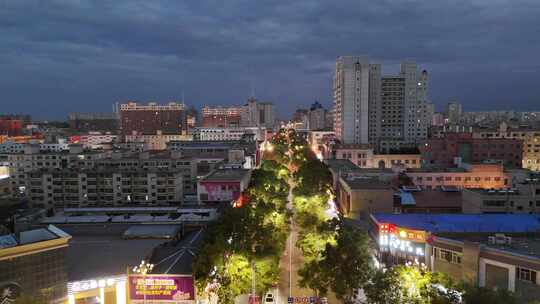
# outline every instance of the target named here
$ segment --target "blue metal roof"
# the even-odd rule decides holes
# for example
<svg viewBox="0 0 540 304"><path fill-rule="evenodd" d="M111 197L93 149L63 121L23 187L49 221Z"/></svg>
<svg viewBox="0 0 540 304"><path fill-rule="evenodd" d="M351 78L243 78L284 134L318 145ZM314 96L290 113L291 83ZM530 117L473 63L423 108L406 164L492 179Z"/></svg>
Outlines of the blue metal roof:
<svg viewBox="0 0 540 304"><path fill-rule="evenodd" d="M401 227L432 232L453 232L457 233L470 232L486 233L505 232L509 233L540 232L540 220L539 216L527 214L397 214L377 213L372 215L378 223L391 223Z"/></svg>

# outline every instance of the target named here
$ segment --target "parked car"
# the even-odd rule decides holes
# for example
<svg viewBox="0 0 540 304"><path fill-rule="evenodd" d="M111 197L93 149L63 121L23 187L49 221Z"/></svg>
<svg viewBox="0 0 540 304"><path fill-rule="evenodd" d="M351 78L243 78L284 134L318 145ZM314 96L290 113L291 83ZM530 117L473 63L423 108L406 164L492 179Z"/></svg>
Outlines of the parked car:
<svg viewBox="0 0 540 304"><path fill-rule="evenodd" d="M276 302L276 300L273 294L271 293L267 293L264 298L264 303L267 304L275 304Z"/></svg>

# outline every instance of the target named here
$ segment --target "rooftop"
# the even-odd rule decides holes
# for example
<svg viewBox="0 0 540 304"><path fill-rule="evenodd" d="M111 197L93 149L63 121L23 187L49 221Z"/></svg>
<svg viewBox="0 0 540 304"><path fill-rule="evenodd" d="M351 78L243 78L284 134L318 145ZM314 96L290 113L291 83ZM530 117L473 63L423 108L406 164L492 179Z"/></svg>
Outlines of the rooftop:
<svg viewBox="0 0 540 304"><path fill-rule="evenodd" d="M348 187L349 187L353 190L377 190L392 189L392 185L388 183L383 182L376 178L366 177L357 177L343 178L342 176L341 180L346 183Z"/></svg>
<svg viewBox="0 0 540 304"><path fill-rule="evenodd" d="M213 181L238 181L243 179L250 173L250 169L216 169L208 174L208 175L202 178L201 181L206 181L204 182Z"/></svg>
<svg viewBox="0 0 540 304"><path fill-rule="evenodd" d="M154 264L153 273L166 274L170 273L175 274L192 274L192 266L195 255L204 236L204 230L200 230L187 233L180 241L173 241L162 244L153 250L150 262Z"/></svg>
<svg viewBox="0 0 540 304"><path fill-rule="evenodd" d="M412 205L419 207L451 207L462 208L462 196L461 192L433 190L424 190L426 191L409 192L410 196L412 197L413 201Z"/></svg>
<svg viewBox="0 0 540 304"><path fill-rule="evenodd" d="M19 233L0 236L0 250L3 249L18 246L26 245L55 239L64 238L70 238L71 236L63 231L52 225L50 225L45 228L40 228L31 230L23 231Z"/></svg>
<svg viewBox="0 0 540 304"><path fill-rule="evenodd" d="M340 149L361 149L365 150L369 149L373 149L373 146L369 144L346 144L340 143L342 144L336 144L334 147L335 150Z"/></svg>
<svg viewBox="0 0 540 304"><path fill-rule="evenodd" d="M529 236L511 236L511 242L505 243L489 242L488 236L469 236L460 240L464 240L481 243L487 247L519 254L531 256L535 257L540 258L540 235L537 234Z"/></svg>
<svg viewBox="0 0 540 304"><path fill-rule="evenodd" d="M392 223L398 226L412 229L421 230L437 233L510 233L519 233L540 232L540 217L535 215L525 214L412 214L414 213L401 214L377 213L372 215L373 219L380 223Z"/></svg>
<svg viewBox="0 0 540 304"><path fill-rule="evenodd" d="M72 235L66 255L68 274L68 281L73 281L125 274L128 267L138 265L140 261L151 254L153 248L162 243L164 239L123 239L123 232L133 225L120 225L100 224L98 225L66 225L61 227Z"/></svg>
<svg viewBox="0 0 540 304"><path fill-rule="evenodd" d="M323 161L329 168L329 169L335 172L342 171L356 171L360 169L360 168L349 160L347 159L327 159Z"/></svg>

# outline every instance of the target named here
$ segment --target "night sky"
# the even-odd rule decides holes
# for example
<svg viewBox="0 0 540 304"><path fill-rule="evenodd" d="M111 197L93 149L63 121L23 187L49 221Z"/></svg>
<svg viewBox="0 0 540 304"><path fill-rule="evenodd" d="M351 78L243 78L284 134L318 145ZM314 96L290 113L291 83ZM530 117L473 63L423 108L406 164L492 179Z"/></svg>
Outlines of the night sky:
<svg viewBox="0 0 540 304"><path fill-rule="evenodd" d="M467 110L491 110L495 109L540 110L540 0L498 0L436 1L382 0L274 1L254 0L97 1L55 0L0 0L0 113L28 113L38 118L65 119L68 112L111 112L113 102L128 100L157 101L181 100L183 91L187 104L199 107L205 104L241 104L250 96L253 88L257 98L275 102L279 118L288 118L297 107L306 107L315 100L331 106L331 80L336 57L342 55L368 55L373 62L384 64L383 73L396 73L400 60L415 60L431 74L429 96L439 109L450 100L459 99Z"/></svg>

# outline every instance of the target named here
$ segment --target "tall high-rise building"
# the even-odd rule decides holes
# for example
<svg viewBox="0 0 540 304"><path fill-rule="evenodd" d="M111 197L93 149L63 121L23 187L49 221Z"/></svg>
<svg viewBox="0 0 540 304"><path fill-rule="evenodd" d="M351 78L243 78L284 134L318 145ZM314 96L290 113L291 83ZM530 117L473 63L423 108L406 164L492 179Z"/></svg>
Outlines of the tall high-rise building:
<svg viewBox="0 0 540 304"><path fill-rule="evenodd" d="M379 85L374 84L370 91L370 81L377 79L377 74L380 75L380 67L377 65L370 65L367 57L349 56L344 56L337 59L333 82L334 104L334 130L338 139L344 143L369 143L369 107L370 103L375 103L378 98L375 88Z"/></svg>
<svg viewBox="0 0 540 304"><path fill-rule="evenodd" d="M403 145L414 144L426 138L431 119L432 105L427 100L428 75L426 71L419 71L415 62L403 62L399 75L381 76L381 66L377 64L370 64L367 58L347 56L338 58L334 78L334 130L338 139L343 143L352 143L356 144L367 143L375 144L382 150L397 148Z"/></svg>
<svg viewBox="0 0 540 304"><path fill-rule="evenodd" d="M158 133L163 134L181 134L187 132L186 109L183 103L170 102L166 105L162 105L152 102L146 105L140 104L136 102L129 102L120 105L120 118L122 135L139 135L137 134L153 135Z"/></svg>
<svg viewBox="0 0 540 304"><path fill-rule="evenodd" d="M242 126L256 127L260 127L273 128L275 119L274 114L274 110L273 103L269 102L261 102L254 98L250 98L247 103L244 107L244 111L242 113Z"/></svg>
<svg viewBox="0 0 540 304"><path fill-rule="evenodd" d="M381 111L378 119L381 123L381 129L379 134L379 138L385 140L396 140L394 141L408 144L415 143L426 138L428 129L431 123L431 117L432 105L426 100L427 82L427 71L419 72L415 63L410 62L406 62L401 64L401 70L399 75L391 76L385 76L381 78Z"/></svg>
<svg viewBox="0 0 540 304"><path fill-rule="evenodd" d="M453 124L457 124L460 122L462 114L462 104L457 101L452 101L447 104L446 110L446 114L448 121L448 123Z"/></svg>
<svg viewBox="0 0 540 304"><path fill-rule="evenodd" d="M327 110L323 108L323 106L317 101L312 104L308 113L309 123L309 129L312 130L323 130L327 128L328 127L326 123Z"/></svg>

